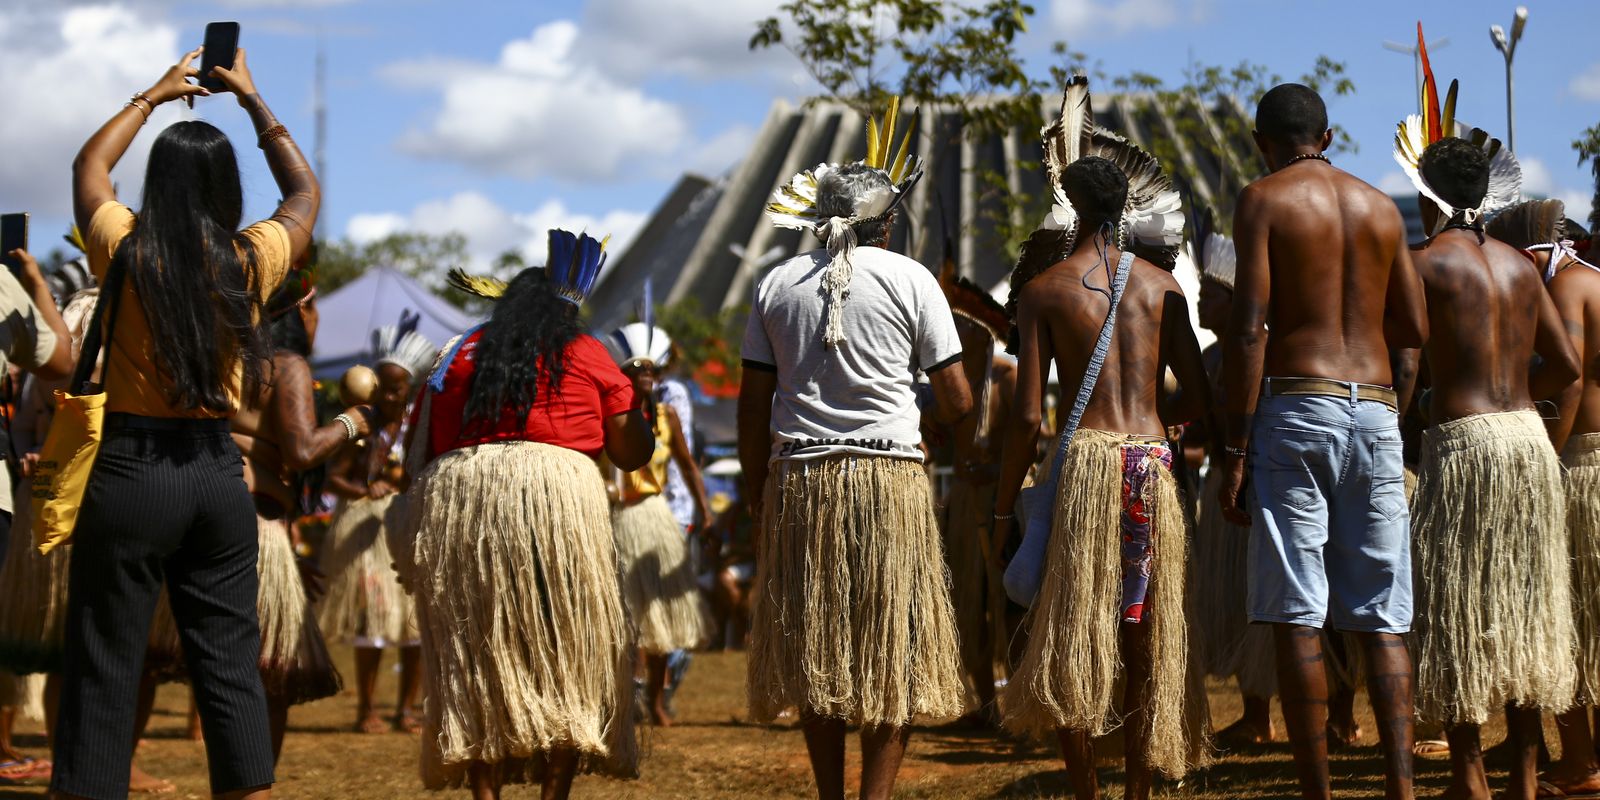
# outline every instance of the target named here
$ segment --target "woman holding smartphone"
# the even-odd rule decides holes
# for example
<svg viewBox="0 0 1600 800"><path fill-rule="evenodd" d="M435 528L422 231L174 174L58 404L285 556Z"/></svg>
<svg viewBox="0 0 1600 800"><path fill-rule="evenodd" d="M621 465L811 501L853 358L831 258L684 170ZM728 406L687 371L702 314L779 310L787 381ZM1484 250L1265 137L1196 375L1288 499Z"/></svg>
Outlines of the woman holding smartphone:
<svg viewBox="0 0 1600 800"><path fill-rule="evenodd" d="M256 516L228 425L244 397L258 397L271 361L271 347L258 323L264 302L309 245L320 201L318 184L300 151L257 92L241 49L232 68L211 70L251 119L283 200L272 217L241 230L242 192L233 146L220 130L202 121L185 121L163 129L151 148L139 211L119 203L109 174L157 105L212 94L194 83L196 50L188 54L146 91L136 93L82 148L73 165L74 212L87 241L90 269L104 290L106 433L80 509L70 570L65 670L54 754L53 789L59 797L119 797L128 794L126 765L134 747L134 700L152 614L163 583L167 586L205 734L213 795L222 798L267 798L274 778L267 705L257 664L259 650Z"/></svg>

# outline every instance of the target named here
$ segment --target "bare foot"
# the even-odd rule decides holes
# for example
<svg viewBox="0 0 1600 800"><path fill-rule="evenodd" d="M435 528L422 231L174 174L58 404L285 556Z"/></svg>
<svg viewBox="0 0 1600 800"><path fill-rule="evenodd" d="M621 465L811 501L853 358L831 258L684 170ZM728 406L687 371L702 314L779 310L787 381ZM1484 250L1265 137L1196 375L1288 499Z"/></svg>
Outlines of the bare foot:
<svg viewBox="0 0 1600 800"><path fill-rule="evenodd" d="M1348 726L1338 725L1330 721L1327 727L1327 739L1329 752L1337 752L1358 745L1362 730L1359 724L1352 722Z"/></svg>
<svg viewBox="0 0 1600 800"><path fill-rule="evenodd" d="M666 710L662 704L658 702L651 707L651 720L654 725L660 727L669 727L673 726L674 722L671 716Z"/></svg>
<svg viewBox="0 0 1600 800"><path fill-rule="evenodd" d="M170 794L176 791L176 786L169 781L153 777L136 765L130 765L129 794L160 795Z"/></svg>
<svg viewBox="0 0 1600 800"><path fill-rule="evenodd" d="M1564 773L1558 767L1540 778L1538 797L1586 797L1600 795L1600 772L1593 772L1574 774Z"/></svg>
<svg viewBox="0 0 1600 800"><path fill-rule="evenodd" d="M1274 726L1269 718L1265 728L1261 727L1257 721L1246 718L1242 718L1216 734L1214 738L1220 743L1232 747L1270 745L1275 735Z"/></svg>
<svg viewBox="0 0 1600 800"><path fill-rule="evenodd" d="M367 734L375 734L387 732L390 728L375 712L370 712L360 717L354 727L355 732Z"/></svg>
<svg viewBox="0 0 1600 800"><path fill-rule="evenodd" d="M408 709L401 712L394 718L392 727L395 732L402 732L410 734L416 734L422 732L423 726L418 717L410 710Z"/></svg>

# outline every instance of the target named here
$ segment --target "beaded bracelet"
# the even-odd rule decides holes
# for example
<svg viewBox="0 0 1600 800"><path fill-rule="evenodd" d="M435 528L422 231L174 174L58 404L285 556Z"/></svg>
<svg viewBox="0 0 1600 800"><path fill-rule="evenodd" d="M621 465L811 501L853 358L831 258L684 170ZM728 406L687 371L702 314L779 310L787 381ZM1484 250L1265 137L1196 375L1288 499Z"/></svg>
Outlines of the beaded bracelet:
<svg viewBox="0 0 1600 800"><path fill-rule="evenodd" d="M347 441L352 441L356 439L358 435L357 428L353 420L347 414L341 413L333 419L340 423L345 427Z"/></svg>
<svg viewBox="0 0 1600 800"><path fill-rule="evenodd" d="M274 124L258 135L258 147L264 150L270 142L282 137L286 137L290 134L282 124Z"/></svg>

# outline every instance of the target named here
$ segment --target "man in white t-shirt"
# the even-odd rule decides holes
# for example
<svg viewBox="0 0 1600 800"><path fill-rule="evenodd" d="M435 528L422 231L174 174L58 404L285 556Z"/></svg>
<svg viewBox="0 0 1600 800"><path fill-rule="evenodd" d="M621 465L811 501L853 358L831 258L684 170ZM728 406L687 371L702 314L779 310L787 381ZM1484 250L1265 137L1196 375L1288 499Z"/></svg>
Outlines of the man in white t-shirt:
<svg viewBox="0 0 1600 800"><path fill-rule="evenodd" d="M752 510L761 521L747 686L752 717L765 721L798 707L821 797L843 797L846 725L861 725L863 759L861 798L889 797L914 717L955 717L965 702L955 624L937 519L922 459L919 404L913 384L925 372L933 388L936 417L954 423L972 408L959 339L947 301L928 268L885 249L895 207L921 171L897 177L870 158L865 163L821 167L796 178L814 182L815 209L809 227L827 246L776 266L758 285L743 347L744 370L739 405L739 450Z"/></svg>
<svg viewBox="0 0 1600 800"><path fill-rule="evenodd" d="M15 273L0 265L0 376L4 375L9 363L16 363L23 371L37 374L45 378L61 378L69 375L73 365L69 336L36 260L24 250L18 249L4 255L20 265ZM0 468L0 564L5 560L11 534L11 521L14 508L10 468ZM7 439L0 454L10 458L9 427L4 432ZM20 531L17 535L26 536L28 531Z"/></svg>

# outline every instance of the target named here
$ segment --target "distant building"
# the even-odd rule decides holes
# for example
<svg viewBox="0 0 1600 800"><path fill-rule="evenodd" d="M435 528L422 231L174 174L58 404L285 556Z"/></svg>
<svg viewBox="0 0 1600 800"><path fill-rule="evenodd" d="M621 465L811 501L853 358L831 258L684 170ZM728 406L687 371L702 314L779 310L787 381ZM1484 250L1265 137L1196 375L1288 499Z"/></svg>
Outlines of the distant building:
<svg viewBox="0 0 1600 800"><path fill-rule="evenodd" d="M865 152L865 118L842 104L824 100L800 108L780 99L774 103L748 154L724 179L714 180L686 174L671 191L589 301L592 326L600 330L631 320L648 277L657 302L671 303L692 295L710 312L747 303L756 278L770 264L819 245L811 234L774 228L762 213L770 192L799 171L822 162L855 159ZM892 247L930 265L941 263L948 238L963 274L1003 295L1014 245L995 240L993 218L1008 212L998 196L1002 190L1040 198L1045 190L1039 131L1014 129L973 140L963 136L958 112L924 110L917 116L920 133L913 148L928 162L928 173L908 200L894 236ZM1250 121L1236 102L1208 109L1190 101L1170 112L1154 94L1099 94L1094 97L1097 122L1160 156L1186 196L1217 208L1228 219L1237 190L1265 169L1249 138ZM1053 119L1059 109L1059 97L1044 98L1045 117ZM1013 225L1030 230L1039 220L1015 218Z"/></svg>

